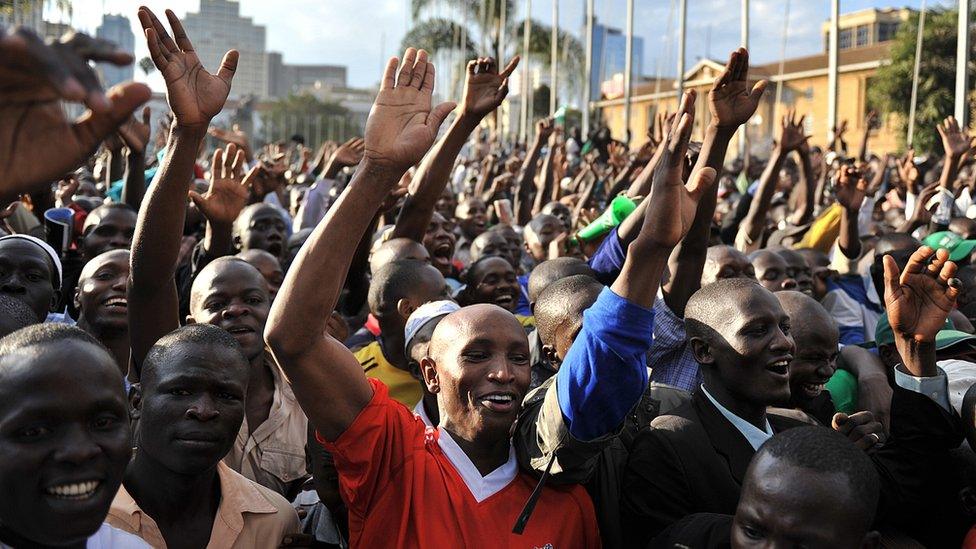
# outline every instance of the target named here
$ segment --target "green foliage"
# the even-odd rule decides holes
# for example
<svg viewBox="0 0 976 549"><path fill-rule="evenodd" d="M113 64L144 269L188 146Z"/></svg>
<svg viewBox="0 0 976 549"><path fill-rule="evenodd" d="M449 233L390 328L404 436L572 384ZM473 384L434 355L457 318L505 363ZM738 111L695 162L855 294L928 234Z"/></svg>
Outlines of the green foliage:
<svg viewBox="0 0 976 549"><path fill-rule="evenodd" d="M923 47L920 65L913 144L915 150L931 154L941 154L941 142L935 126L954 111L954 99L957 34L957 10L932 9L927 11L923 36ZM919 16L915 12L908 21L902 24L891 46L891 63L880 68L868 87L868 102L886 112L899 113L903 122L899 139L901 145L905 147ZM973 51L969 56L968 70L971 75L973 70ZM970 86L974 84L971 77Z"/></svg>
<svg viewBox="0 0 976 549"><path fill-rule="evenodd" d="M269 108L260 114L262 122L262 139L266 142L284 140L295 134L305 135L307 144L316 144L319 139L343 140L363 134L358 122L348 109L338 104L321 101L312 95L307 93L298 95L290 95L271 104Z"/></svg>

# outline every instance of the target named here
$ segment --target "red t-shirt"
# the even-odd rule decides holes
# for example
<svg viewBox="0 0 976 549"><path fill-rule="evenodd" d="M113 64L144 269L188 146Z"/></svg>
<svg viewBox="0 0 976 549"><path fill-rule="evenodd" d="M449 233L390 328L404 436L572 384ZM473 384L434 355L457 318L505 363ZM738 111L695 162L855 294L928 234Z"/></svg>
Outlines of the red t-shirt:
<svg viewBox="0 0 976 549"><path fill-rule="evenodd" d="M349 509L350 546L355 548L390 547L456 548L503 547L548 548L552 549L601 547L592 500L581 486L555 487L546 484L523 534L512 534L512 527L536 484L535 478L518 471L513 452L508 463L483 478L447 432L428 427L406 407L390 398L386 386L374 379L368 379L375 391L372 400L342 435L332 443L319 439L334 457L342 495Z"/></svg>

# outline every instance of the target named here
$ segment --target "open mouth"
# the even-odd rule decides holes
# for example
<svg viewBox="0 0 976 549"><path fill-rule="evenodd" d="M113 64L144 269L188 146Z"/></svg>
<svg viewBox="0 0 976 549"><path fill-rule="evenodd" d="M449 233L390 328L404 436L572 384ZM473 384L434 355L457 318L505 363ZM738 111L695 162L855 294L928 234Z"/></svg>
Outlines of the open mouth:
<svg viewBox="0 0 976 549"><path fill-rule="evenodd" d="M790 359L785 359L774 362L767 366L767 370L779 376L788 376Z"/></svg>
<svg viewBox="0 0 976 549"><path fill-rule="evenodd" d="M800 386L801 390L805 393L807 397L812 398L818 396L822 393L825 388L826 380L816 380L812 382L805 383Z"/></svg>
<svg viewBox="0 0 976 549"><path fill-rule="evenodd" d="M503 294L495 297L494 301L496 305L500 306L507 309L514 303L514 297L510 294Z"/></svg>
<svg viewBox="0 0 976 549"><path fill-rule="evenodd" d="M253 328L246 326L234 326L227 328L224 330L233 335L237 335L252 334L256 332Z"/></svg>
<svg viewBox="0 0 976 549"><path fill-rule="evenodd" d="M87 500L94 496L102 482L95 480L55 485L47 487L44 491L49 495L58 499L78 501Z"/></svg>
<svg viewBox="0 0 976 549"><path fill-rule="evenodd" d="M102 304L107 308L120 309L124 310L127 309L127 299L124 297L116 297L105 300Z"/></svg>
<svg viewBox="0 0 976 549"><path fill-rule="evenodd" d="M433 255L434 259L438 260L443 263L449 263L452 259L453 251L452 246L448 243L441 243L436 246L433 251Z"/></svg>
<svg viewBox="0 0 976 549"><path fill-rule="evenodd" d="M504 413L510 412L515 409L516 403L515 395L511 393L493 393L488 395L483 396L480 401L483 406L494 412Z"/></svg>

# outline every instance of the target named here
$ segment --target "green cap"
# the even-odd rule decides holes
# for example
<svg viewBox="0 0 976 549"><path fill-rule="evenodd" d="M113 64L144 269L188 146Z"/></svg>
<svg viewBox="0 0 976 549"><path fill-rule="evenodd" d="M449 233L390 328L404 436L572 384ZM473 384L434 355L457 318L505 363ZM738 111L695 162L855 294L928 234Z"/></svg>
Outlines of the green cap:
<svg viewBox="0 0 976 549"><path fill-rule="evenodd" d="M971 340L976 340L976 336L955 329L953 323L947 318L945 325L937 334L935 340L936 350L941 350L961 342ZM890 325L887 312L879 318L875 333L875 342L878 347L886 345L892 345L895 341L893 331Z"/></svg>
<svg viewBox="0 0 976 549"><path fill-rule="evenodd" d="M625 196L617 196L603 214L591 223L579 231L575 237L580 240L585 242L597 238L606 234L618 225L637 208L633 200Z"/></svg>
<svg viewBox="0 0 976 549"><path fill-rule="evenodd" d="M952 261L959 261L968 257L976 246L976 240L965 240L957 234L950 231L939 231L931 234L922 240L924 244L934 249L946 248L950 253L949 258Z"/></svg>

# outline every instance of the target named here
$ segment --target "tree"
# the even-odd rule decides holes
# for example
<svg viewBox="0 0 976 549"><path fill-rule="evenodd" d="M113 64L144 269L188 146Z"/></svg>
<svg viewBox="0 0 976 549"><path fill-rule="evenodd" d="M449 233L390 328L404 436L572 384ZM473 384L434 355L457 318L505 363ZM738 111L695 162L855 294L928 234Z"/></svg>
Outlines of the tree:
<svg viewBox="0 0 976 549"><path fill-rule="evenodd" d="M957 10L932 9L927 11L923 36L923 45L919 76L913 146L918 151L929 153L941 153L941 141L936 130L937 123L954 112L954 100L957 35ZM901 114L902 125L899 139L903 146L906 142L907 123L910 105L919 15L916 11L899 29L890 49L891 63L879 68L868 89L868 100L870 104L886 112ZM967 69L971 75L974 68L973 53L971 50ZM966 95L971 97L972 87Z"/></svg>
<svg viewBox="0 0 976 549"><path fill-rule="evenodd" d="M262 139L267 142L286 140L295 134L304 135L307 145L317 145L319 140L325 139L342 141L352 137L361 135L362 130L357 119L344 107L336 103L322 101L310 94L292 95L274 102L260 116L262 123Z"/></svg>

